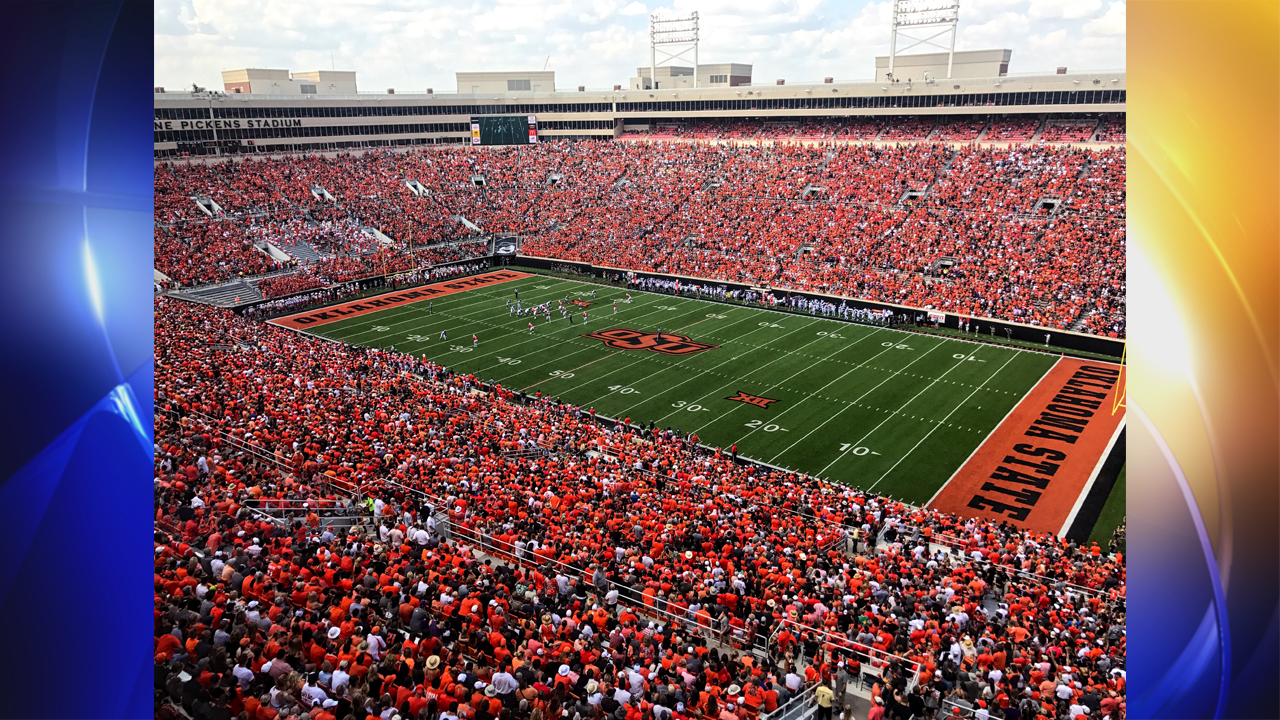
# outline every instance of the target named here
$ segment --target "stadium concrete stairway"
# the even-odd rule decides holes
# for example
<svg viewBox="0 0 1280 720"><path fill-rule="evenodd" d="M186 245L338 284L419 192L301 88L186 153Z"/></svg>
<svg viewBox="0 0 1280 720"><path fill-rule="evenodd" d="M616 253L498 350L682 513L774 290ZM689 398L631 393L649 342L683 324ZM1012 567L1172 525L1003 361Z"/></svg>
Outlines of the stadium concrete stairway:
<svg viewBox="0 0 1280 720"><path fill-rule="evenodd" d="M302 263L313 263L322 259L322 255L312 246L304 240L298 239L294 245L287 246L287 252L297 260Z"/></svg>
<svg viewBox="0 0 1280 720"><path fill-rule="evenodd" d="M238 279L230 282L183 291L179 293L185 298L202 303L221 306L230 306L235 304L260 300L265 298L255 285L243 279ZM265 276L255 276L254 280L261 279Z"/></svg>

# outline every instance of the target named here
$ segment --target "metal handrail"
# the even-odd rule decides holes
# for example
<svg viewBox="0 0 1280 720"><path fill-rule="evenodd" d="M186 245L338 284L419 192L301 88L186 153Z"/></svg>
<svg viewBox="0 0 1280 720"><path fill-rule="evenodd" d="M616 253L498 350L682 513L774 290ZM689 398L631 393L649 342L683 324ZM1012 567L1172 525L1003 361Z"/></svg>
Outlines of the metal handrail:
<svg viewBox="0 0 1280 720"><path fill-rule="evenodd" d="M464 533L452 530L459 544L471 542L488 550L499 553L504 558L524 566L540 566L548 564L555 566L555 569L581 581L587 580L585 572L576 572L566 564L552 558L543 558L541 562L519 558L514 548L505 549L483 540L481 532L467 527ZM700 634L706 633L714 635L715 628L693 619L642 603L638 604L626 599L632 590L606 578L605 583L620 593L618 603L634 610L639 614L664 620L669 624L677 623ZM756 651L754 643L751 650ZM596 587L592 580L591 586ZM624 595L624 589L628 594Z"/></svg>
<svg viewBox="0 0 1280 720"><path fill-rule="evenodd" d="M985 560L977 560L961 553L967 563L983 564L1002 569L1024 578L1040 581L1050 584L1061 583L1071 588L1083 593L1100 596L1109 594L1108 591L1086 587L1065 580L1057 579ZM932 534L927 541L962 551L962 539L954 536L942 534ZM918 526L898 523L904 528L920 530Z"/></svg>

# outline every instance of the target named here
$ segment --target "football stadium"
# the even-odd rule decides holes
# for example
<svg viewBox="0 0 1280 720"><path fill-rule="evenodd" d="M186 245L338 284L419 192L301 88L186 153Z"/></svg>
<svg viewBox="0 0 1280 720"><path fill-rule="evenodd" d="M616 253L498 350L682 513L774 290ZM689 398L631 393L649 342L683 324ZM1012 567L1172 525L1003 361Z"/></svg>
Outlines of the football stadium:
<svg viewBox="0 0 1280 720"><path fill-rule="evenodd" d="M854 720L1120 720L1125 708L1125 72L1009 74L1009 49L887 57L872 81L756 84L750 65L650 65L610 91L555 87L553 73L458 73L458 92L357 92L354 72L223 71L225 89L155 92L155 518L158 717L354 720Z"/></svg>

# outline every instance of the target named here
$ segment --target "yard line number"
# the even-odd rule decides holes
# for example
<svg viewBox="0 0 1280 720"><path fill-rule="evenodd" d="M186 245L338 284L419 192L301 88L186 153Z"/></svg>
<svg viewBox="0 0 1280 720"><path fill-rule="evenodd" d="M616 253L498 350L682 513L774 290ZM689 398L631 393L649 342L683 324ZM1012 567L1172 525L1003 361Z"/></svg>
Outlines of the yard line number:
<svg viewBox="0 0 1280 720"><path fill-rule="evenodd" d="M880 453L871 451L866 447L861 446L855 447L850 443L843 443L840 447L840 452L850 452L856 456L864 456L870 454L879 455Z"/></svg>
<svg viewBox="0 0 1280 720"><path fill-rule="evenodd" d="M702 411L710 411L710 409L697 404L690 404L686 401L682 400L672 404L672 407L693 412Z"/></svg>
<svg viewBox="0 0 1280 720"><path fill-rule="evenodd" d="M778 432L776 431L790 432L787 429L771 423L766 424L761 420L753 420L746 423L744 426L762 430L766 432Z"/></svg>

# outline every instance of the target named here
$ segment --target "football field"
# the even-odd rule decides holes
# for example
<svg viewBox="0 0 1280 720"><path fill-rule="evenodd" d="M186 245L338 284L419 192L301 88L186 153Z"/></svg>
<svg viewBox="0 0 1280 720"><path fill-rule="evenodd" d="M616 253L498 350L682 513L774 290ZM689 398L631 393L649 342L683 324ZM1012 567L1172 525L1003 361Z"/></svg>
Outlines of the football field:
<svg viewBox="0 0 1280 720"><path fill-rule="evenodd" d="M637 291L618 288L504 270L444 286L453 287L426 298L406 291L393 302L353 301L337 313L312 311L273 322L335 340L410 353L515 390L558 398L606 416L695 433L703 444L727 449L735 443L742 457L856 486L920 505L929 502L1060 358L1053 355L841 321ZM507 305L516 295L525 309L549 301L552 319L515 316ZM558 303L573 310L572 324L560 314Z"/></svg>

